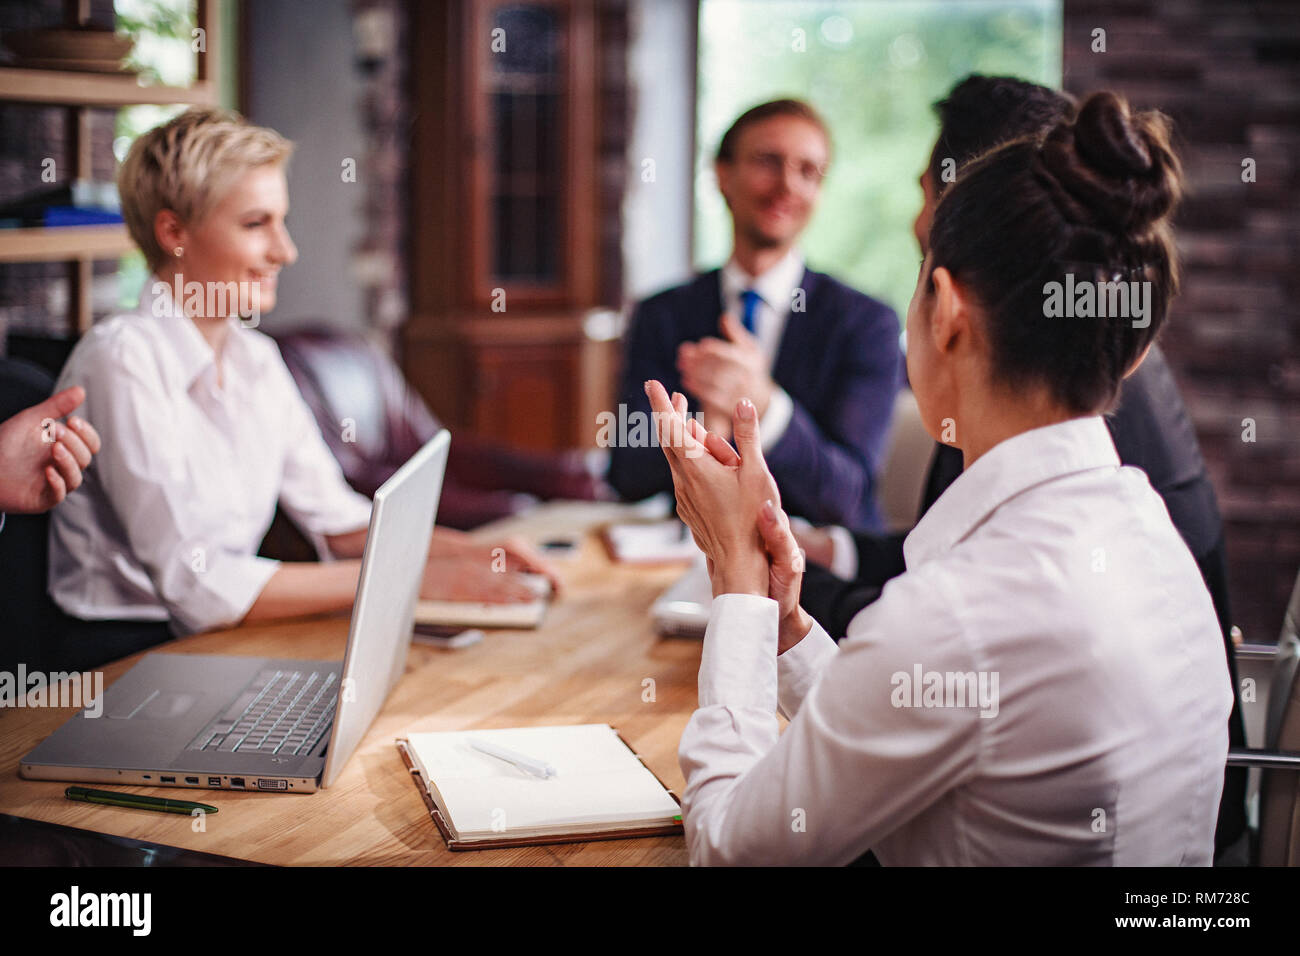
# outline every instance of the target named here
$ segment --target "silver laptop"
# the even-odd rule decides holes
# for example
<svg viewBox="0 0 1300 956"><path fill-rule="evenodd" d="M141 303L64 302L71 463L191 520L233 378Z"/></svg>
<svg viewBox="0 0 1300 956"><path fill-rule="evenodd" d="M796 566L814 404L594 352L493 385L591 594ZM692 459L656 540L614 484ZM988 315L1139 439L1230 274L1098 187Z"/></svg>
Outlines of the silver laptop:
<svg viewBox="0 0 1300 956"><path fill-rule="evenodd" d="M20 761L20 775L27 778L116 784L302 793L333 784L402 673L410 643L415 609L445 469L451 435L443 429L404 464L375 494L344 661L340 662L181 654L149 654L107 689L99 717L82 710Z"/></svg>

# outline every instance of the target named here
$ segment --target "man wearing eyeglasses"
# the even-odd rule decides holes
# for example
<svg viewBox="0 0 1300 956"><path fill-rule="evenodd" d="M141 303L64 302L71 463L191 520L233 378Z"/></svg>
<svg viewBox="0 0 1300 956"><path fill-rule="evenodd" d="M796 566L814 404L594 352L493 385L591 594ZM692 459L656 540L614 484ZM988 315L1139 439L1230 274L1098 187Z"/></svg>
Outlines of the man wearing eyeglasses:
<svg viewBox="0 0 1300 956"><path fill-rule="evenodd" d="M894 398L902 381L898 318L889 307L805 265L797 243L816 206L829 163L830 135L821 117L807 103L786 99L760 104L741 115L722 138L715 161L716 179L733 218L733 251L725 265L639 303L626 339L620 400L629 412L650 413L642 383L651 378L684 393L709 430L728 436L736 402L747 397L757 406L765 456L788 511L814 522L832 522L859 529L879 528L874 486L883 455ZM638 499L673 488L665 457L656 447L630 441L613 448L608 481L627 499Z"/></svg>

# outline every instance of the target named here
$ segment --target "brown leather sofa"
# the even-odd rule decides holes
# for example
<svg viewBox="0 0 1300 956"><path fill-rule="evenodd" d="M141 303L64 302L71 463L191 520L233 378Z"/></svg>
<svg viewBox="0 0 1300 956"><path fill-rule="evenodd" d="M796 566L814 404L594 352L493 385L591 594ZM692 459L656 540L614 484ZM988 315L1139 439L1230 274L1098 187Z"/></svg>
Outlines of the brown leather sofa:
<svg viewBox="0 0 1300 956"><path fill-rule="evenodd" d="M314 327L275 337L284 359L351 486L369 496L442 426L388 355L361 335ZM607 487L586 468L582 452L542 454L515 450L454 431L437 519L438 524L464 530L518 512L531 498L589 500L612 497Z"/></svg>

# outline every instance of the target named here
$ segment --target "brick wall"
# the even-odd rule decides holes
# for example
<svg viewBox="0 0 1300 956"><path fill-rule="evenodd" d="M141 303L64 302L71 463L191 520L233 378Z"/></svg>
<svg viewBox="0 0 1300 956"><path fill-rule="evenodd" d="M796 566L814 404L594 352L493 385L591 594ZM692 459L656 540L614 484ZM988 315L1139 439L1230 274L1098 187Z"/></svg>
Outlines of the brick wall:
<svg viewBox="0 0 1300 956"><path fill-rule="evenodd" d="M1185 280L1162 341L1200 436L1224 516L1234 617L1249 641L1274 641L1300 564L1300 264L1300 20L1295 0L1257 0L1249 3L1196 0L1064 0L1064 86L1075 95L1106 87L1125 93L1136 106L1160 108L1174 119L1190 193L1178 218L1178 237ZM1255 160L1256 182L1242 182L1242 161ZM1093 30L1105 30L1105 52L1094 52ZM1242 440L1250 424L1253 420L1255 442Z"/></svg>

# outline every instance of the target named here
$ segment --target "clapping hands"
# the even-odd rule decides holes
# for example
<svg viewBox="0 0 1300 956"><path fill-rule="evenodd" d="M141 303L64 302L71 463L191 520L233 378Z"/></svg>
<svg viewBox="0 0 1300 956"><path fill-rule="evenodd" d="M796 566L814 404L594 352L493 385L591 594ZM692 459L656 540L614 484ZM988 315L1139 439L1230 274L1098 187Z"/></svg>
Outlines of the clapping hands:
<svg viewBox="0 0 1300 956"><path fill-rule="evenodd" d="M724 440L732 438L733 412L740 399L749 398L756 408L760 420L765 413L776 388L767 371L768 361L757 339L747 331L734 316L724 313L718 322L722 338L708 337L696 342L684 342L678 347L677 364L684 389L696 397L703 407L704 425Z"/></svg>
<svg viewBox="0 0 1300 956"><path fill-rule="evenodd" d="M802 639L812 622L797 604L805 559L790 529L788 518L780 508L780 494L762 455L757 410L746 398L736 403L732 425L735 448L687 414L686 398L677 392L671 398L659 381L648 381L645 386L658 429L658 439L672 472L679 513L706 557L714 596L731 593L754 594L776 599L781 613L780 652Z"/></svg>

